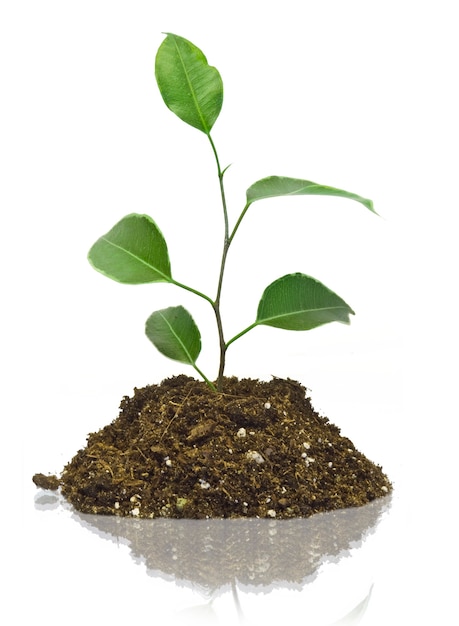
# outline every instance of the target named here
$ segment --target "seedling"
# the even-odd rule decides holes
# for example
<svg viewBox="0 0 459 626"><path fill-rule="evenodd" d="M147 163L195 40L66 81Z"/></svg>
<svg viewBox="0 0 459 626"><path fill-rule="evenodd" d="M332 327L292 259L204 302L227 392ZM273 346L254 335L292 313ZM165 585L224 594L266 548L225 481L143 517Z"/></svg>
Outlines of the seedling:
<svg viewBox="0 0 459 626"><path fill-rule="evenodd" d="M247 211L254 202L275 197L298 195L338 196L359 202L371 211L375 212L371 201L353 193L305 180L280 176L271 176L257 181L246 191L246 203L232 230L230 230L224 184L224 176L227 168L222 169L211 131L220 113L223 101L223 84L218 70L208 64L202 51L186 39L168 33L157 51L155 66L156 80L165 105L182 120L207 136L216 161L221 199L224 227L224 236L218 283L215 297L211 297L173 278L166 241L158 226L149 216L134 213L126 216L92 246L88 258L95 269L112 279L121 283L134 284L166 282L186 290L207 301L214 311L220 347L220 364L215 384L198 367L197 362L201 349L201 334L190 313L182 306L174 306L153 312L146 322L146 335L162 354L177 361L191 365L214 391L222 390L226 352L231 344L257 326L264 325L290 330L304 331L335 321L349 324L353 310L345 301L317 280L303 273L288 274L272 282L262 294L254 322L230 339L225 339L220 304L228 251Z"/></svg>

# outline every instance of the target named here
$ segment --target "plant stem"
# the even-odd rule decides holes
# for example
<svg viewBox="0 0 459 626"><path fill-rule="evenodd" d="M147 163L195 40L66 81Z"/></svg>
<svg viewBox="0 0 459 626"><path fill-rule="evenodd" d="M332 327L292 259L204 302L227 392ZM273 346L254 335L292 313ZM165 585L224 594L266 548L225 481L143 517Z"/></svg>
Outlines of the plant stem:
<svg viewBox="0 0 459 626"><path fill-rule="evenodd" d="M199 375L202 377L205 382L213 391L217 392L217 388L216 387L204 374L197 366L196 363L191 363L191 364Z"/></svg>
<svg viewBox="0 0 459 626"><path fill-rule="evenodd" d="M214 306L214 302L210 297L195 289L182 283L170 278L168 278L168 282L175 285L196 295L204 299L209 302L212 306Z"/></svg>
<svg viewBox="0 0 459 626"><path fill-rule="evenodd" d="M238 339L251 330L258 325L258 322L255 322L236 335L230 340L226 343L226 348L228 348L230 344L237 340Z"/></svg>
<svg viewBox="0 0 459 626"><path fill-rule="evenodd" d="M212 305L215 313L218 331L220 348L220 361L217 382L217 390L220 391L222 390L223 377L225 365L227 344L225 344L221 314L220 308L221 294L225 267L228 250L230 245L228 217L225 192L224 187L223 178L225 170L222 171L215 145L209 132L208 136L215 158L217 166L220 189L222 203L224 222L224 239L218 284L216 297Z"/></svg>
<svg viewBox="0 0 459 626"><path fill-rule="evenodd" d="M245 206L235 226L234 227L229 239L228 245L230 245L242 220L246 213L251 203L248 202Z"/></svg>

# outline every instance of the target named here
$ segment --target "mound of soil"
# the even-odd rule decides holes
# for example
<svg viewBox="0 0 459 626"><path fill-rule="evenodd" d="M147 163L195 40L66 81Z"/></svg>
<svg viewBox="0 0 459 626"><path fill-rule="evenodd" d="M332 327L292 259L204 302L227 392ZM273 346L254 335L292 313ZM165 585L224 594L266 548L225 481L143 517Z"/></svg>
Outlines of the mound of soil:
<svg viewBox="0 0 459 626"><path fill-rule="evenodd" d="M239 517L280 518L308 517L315 513L362 505L388 494L393 487L380 467L370 461L326 418L315 412L303 386L294 381L275 378L268 382L248 379L226 378L222 393L215 393L203 382L184 376L164 380L161 384L134 390L134 396L122 398L119 415L111 424L88 436L87 444L65 467L60 478L38 474L32 479L38 486L49 489L60 488L65 497L81 512L152 518L230 518Z"/></svg>

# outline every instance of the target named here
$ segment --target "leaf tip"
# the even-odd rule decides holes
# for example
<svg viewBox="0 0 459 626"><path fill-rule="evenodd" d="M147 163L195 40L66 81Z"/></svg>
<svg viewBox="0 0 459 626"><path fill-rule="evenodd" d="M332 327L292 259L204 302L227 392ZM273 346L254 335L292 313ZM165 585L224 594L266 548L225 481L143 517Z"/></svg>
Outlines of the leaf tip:
<svg viewBox="0 0 459 626"><path fill-rule="evenodd" d="M379 213L375 210L373 201L369 199L365 199L364 205L372 212L376 215L376 216L381 217Z"/></svg>

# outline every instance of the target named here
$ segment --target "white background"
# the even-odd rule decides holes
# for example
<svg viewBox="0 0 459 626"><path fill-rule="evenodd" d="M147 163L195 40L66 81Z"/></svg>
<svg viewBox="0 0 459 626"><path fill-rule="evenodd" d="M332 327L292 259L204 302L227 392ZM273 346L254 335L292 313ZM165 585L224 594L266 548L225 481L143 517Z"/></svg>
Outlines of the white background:
<svg viewBox="0 0 459 626"><path fill-rule="evenodd" d="M156 623L153 580L119 547L85 531L60 508L43 513L34 508L33 472L58 472L85 442L85 436L116 418L119 400L133 389L190 369L161 357L142 334L145 320L155 308L184 303L201 328L204 346L199 365L212 378L217 367L217 343L210 306L169 285L122 286L91 270L85 256L93 242L128 212L151 214L167 238L174 277L213 296L222 232L215 164L205 135L183 123L166 109L154 81L154 55L166 31L182 35L200 47L221 73L225 88L224 107L212 133L223 165L232 164L225 177L232 224L238 218L248 185L270 174L294 176L345 189L373 199L380 219L355 202L337 199L291 198L255 204L248 212L230 252L222 311L229 338L253 321L260 295L268 283L288 272L301 271L318 278L347 301L357 313L350 326L330 325L305 334L258 327L229 349L227 374L268 379L272 375L295 378L311 389L313 402L372 460L382 465L395 484L395 502L374 546L373 595L362 625L447 623L457 620L454 578L457 553L453 515L457 491L456 443L457 315L458 40L455 2L391 1L169 2L68 1L4 2L0 10L1 116L0 165L2 308L2 461L4 544L11 561L10 598L16 617L8 623L82 623L91 605L98 621ZM175 584L164 583L161 594L178 603ZM259 609L259 624L272 623L262 604Z"/></svg>

